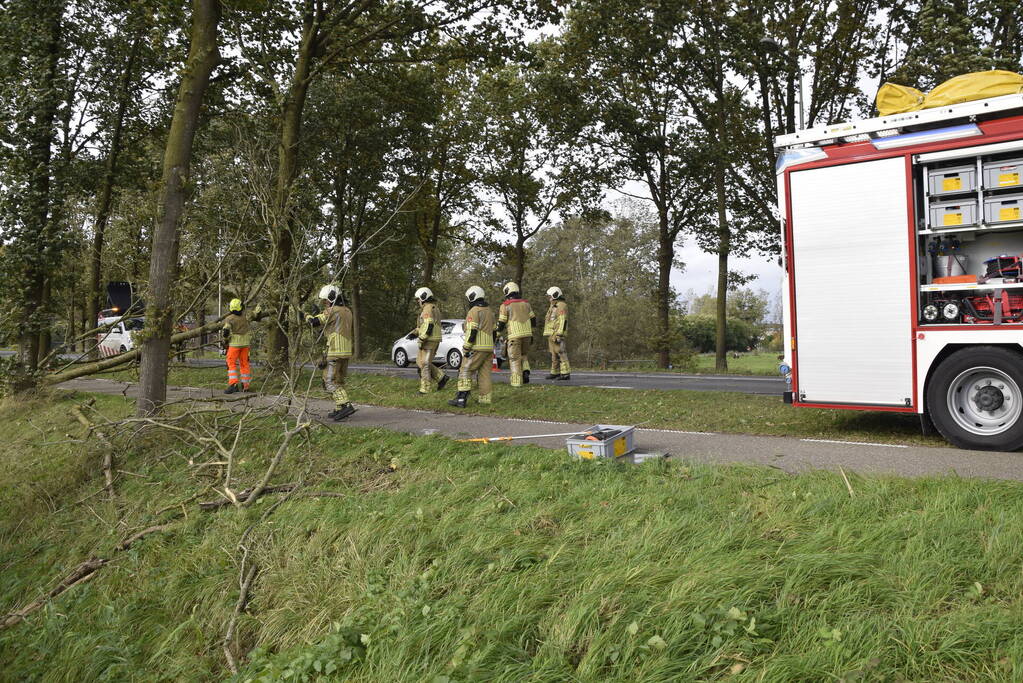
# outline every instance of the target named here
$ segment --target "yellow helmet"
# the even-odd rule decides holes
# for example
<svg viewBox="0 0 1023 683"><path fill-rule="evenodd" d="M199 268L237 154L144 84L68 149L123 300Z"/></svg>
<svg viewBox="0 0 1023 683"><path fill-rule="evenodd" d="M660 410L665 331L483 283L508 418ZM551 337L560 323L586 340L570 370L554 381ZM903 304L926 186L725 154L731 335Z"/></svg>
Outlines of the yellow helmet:
<svg viewBox="0 0 1023 683"><path fill-rule="evenodd" d="M243 304L240 298L233 298L229 303L229 311L234 312L240 312L243 308Z"/></svg>
<svg viewBox="0 0 1023 683"><path fill-rule="evenodd" d="M503 290L504 295L507 296L513 293L521 291L517 283L513 282L509 282L504 285Z"/></svg>

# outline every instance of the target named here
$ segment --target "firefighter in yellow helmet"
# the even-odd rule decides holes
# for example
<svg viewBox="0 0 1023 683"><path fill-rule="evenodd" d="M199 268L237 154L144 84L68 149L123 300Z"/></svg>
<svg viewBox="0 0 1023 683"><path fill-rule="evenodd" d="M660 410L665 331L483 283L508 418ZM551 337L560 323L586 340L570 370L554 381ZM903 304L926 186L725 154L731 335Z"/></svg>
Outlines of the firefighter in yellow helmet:
<svg viewBox="0 0 1023 683"><path fill-rule="evenodd" d="M335 285L324 285L318 294L324 309L319 314L305 316L305 321L315 327L323 327L322 336L326 336L327 346L327 359L323 371L324 388L330 392L335 404L335 410L326 415L336 421L341 421L356 412L345 389L348 365L353 354L353 313L346 305L340 288Z"/></svg>
<svg viewBox="0 0 1023 683"><path fill-rule="evenodd" d="M484 298L484 290L478 286L472 286L465 292L470 308L465 320L465 339L463 345L464 359L460 368L458 379L458 392L455 399L449 401L449 405L465 408L472 388L473 376L478 376L479 395L478 399L480 404L490 404L492 387L491 374L491 365L494 348L495 317Z"/></svg>
<svg viewBox="0 0 1023 683"><path fill-rule="evenodd" d="M223 342L226 346L226 362L228 370L228 386L224 393L231 394L249 390L252 376L249 355L251 339L251 323L243 312L244 305L240 298L234 298L229 303L229 315L225 318L222 326Z"/></svg>
<svg viewBox="0 0 1023 683"><path fill-rule="evenodd" d="M443 389L449 379L447 375L433 365L433 360L442 339L441 314L432 291L426 287L421 287L416 290L414 297L420 306L418 325L415 332L419 343L419 348L416 360L420 375L419 395L425 395L433 391L433 381L438 380L437 389Z"/></svg>
<svg viewBox="0 0 1023 683"><path fill-rule="evenodd" d="M559 287L553 286L548 289L547 293L550 303L545 319L543 335L548 338L548 350L551 356L551 371L545 379L562 380L570 380L570 369L565 338L567 330L567 316L568 308L562 291Z"/></svg>
<svg viewBox="0 0 1023 683"><path fill-rule="evenodd" d="M498 331L503 333L507 341L506 353L510 363L510 385L517 387L529 382L530 371L528 353L532 339L533 329L536 325L536 319L529 302L522 298L519 286L513 282L507 282L503 289L505 299L499 308Z"/></svg>

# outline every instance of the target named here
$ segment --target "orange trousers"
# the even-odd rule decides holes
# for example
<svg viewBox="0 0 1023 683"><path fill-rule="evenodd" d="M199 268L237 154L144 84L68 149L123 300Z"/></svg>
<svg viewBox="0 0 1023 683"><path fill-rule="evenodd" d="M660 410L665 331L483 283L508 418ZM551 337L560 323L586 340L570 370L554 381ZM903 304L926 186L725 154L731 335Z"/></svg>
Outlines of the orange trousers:
<svg viewBox="0 0 1023 683"><path fill-rule="evenodd" d="M227 351L226 358L229 385L234 385L238 383L240 378L243 388L248 389L251 381L251 369L249 361L249 347L229 347Z"/></svg>

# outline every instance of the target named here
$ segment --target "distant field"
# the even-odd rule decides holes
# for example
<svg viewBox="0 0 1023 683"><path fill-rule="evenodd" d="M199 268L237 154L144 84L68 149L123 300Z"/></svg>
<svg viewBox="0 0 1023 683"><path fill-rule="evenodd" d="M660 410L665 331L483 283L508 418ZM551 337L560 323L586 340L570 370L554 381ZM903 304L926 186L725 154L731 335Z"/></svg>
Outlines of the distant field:
<svg viewBox="0 0 1023 683"><path fill-rule="evenodd" d="M89 580L71 588L23 622L0 631L3 680L230 680L221 640L238 599L243 535L246 567L259 567L230 645L242 663L236 681L493 681L669 683L680 681L1018 681L1023 679L1023 642L1018 635L1023 596L1018 540L1023 534L1023 490L1017 483L941 478L851 477L852 497L838 473L790 475L771 468L697 465L680 461L639 465L572 461L566 454L527 447L481 446L375 430L318 426L292 446L273 483L304 481L307 490L335 497L269 496L251 509L200 510L197 502L218 499L216 454L185 445L175 434L152 433L126 441L116 434L116 503L106 500L100 468L104 448L71 417L72 400L40 397L0 403L0 616L20 608L52 588L70 569L91 556L111 560ZM276 417L256 421L241 437L235 490L252 485L263 471L281 431ZM118 397L98 396L97 409L108 417L130 415L134 405ZM120 540L155 524L163 527L124 551L115 550Z"/></svg>

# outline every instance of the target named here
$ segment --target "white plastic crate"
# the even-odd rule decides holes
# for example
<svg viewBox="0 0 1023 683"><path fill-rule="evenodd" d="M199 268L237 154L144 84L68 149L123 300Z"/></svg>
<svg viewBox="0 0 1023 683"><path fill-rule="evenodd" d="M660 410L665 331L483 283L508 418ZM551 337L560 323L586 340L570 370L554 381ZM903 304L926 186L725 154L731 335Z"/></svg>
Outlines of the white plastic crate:
<svg viewBox="0 0 1023 683"><path fill-rule="evenodd" d="M987 190L1011 188L1023 188L1023 158L1007 160L988 162L983 165L984 181L984 186Z"/></svg>
<svg viewBox="0 0 1023 683"><path fill-rule="evenodd" d="M609 458L617 458L628 454L635 450L634 441L635 426L613 425L598 425L590 427L582 433L566 439L566 445L569 452L574 456L580 459ZM611 432L605 435L597 434L604 431Z"/></svg>
<svg viewBox="0 0 1023 683"><path fill-rule="evenodd" d="M929 226L933 229L952 228L977 224L977 199L965 199L956 201L936 202L929 204Z"/></svg>
<svg viewBox="0 0 1023 683"><path fill-rule="evenodd" d="M1023 194L1014 194L989 197L984 199L985 223L992 224L1021 221L1023 217Z"/></svg>
<svg viewBox="0 0 1023 683"><path fill-rule="evenodd" d="M935 196L976 190L976 165L928 170L928 186L930 195Z"/></svg>

